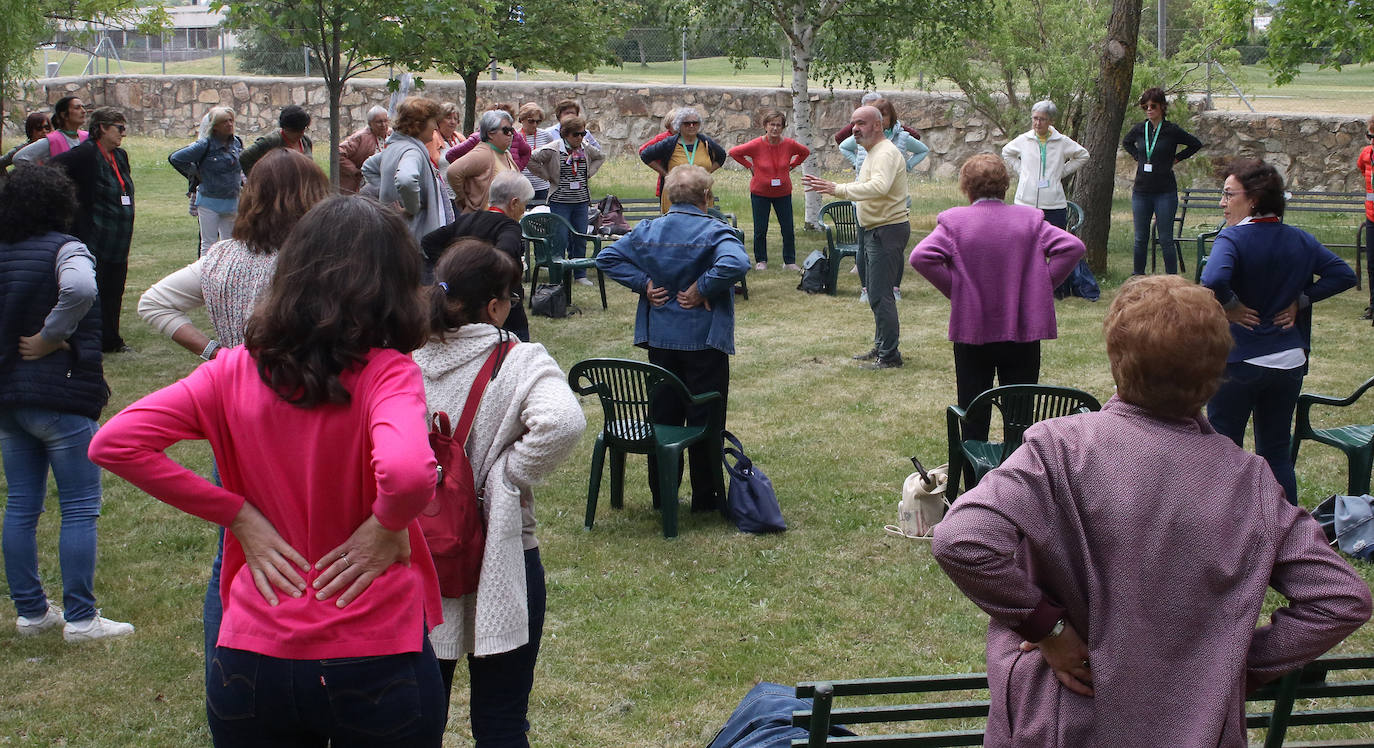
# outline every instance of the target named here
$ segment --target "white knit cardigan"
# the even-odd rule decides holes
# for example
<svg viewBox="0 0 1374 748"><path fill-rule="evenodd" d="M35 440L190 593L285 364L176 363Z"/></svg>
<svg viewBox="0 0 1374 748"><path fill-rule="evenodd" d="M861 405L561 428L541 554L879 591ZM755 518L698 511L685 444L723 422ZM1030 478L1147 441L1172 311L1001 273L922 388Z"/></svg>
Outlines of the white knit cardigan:
<svg viewBox="0 0 1374 748"><path fill-rule="evenodd" d="M476 594L443 599L444 623L430 631L431 642L439 659L456 659L469 652L479 656L508 652L529 642L527 591L522 553L533 546L533 508L531 486L548 476L571 452L586 427L585 417L559 366L541 344L521 343L510 350L495 378L488 383L466 444L476 483L483 488L488 521L485 551ZM445 342L432 341L412 355L424 374L429 411L447 411L456 424L474 379L498 340L499 331L489 324L471 324L447 334ZM526 529L529 541L521 539Z"/></svg>

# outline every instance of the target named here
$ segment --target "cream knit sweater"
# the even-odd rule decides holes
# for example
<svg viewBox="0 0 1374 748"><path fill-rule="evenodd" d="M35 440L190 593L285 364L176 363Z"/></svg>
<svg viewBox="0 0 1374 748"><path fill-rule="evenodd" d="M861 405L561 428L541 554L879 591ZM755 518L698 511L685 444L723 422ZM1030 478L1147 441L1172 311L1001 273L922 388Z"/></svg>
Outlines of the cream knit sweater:
<svg viewBox="0 0 1374 748"><path fill-rule="evenodd" d="M442 599L445 622L431 631L431 642L439 659L458 659L462 654L491 655L513 650L529 641L527 593L522 552L535 547L532 486L550 474L574 448L587 424L580 406L567 383L565 374L541 344L520 343L510 351L495 378L488 383L466 445L477 485L483 489L488 522L485 551L476 594ZM429 411L447 411L456 424L473 381L498 340L498 330L489 324L472 324L448 334L444 342L432 341L412 355L423 372Z"/></svg>

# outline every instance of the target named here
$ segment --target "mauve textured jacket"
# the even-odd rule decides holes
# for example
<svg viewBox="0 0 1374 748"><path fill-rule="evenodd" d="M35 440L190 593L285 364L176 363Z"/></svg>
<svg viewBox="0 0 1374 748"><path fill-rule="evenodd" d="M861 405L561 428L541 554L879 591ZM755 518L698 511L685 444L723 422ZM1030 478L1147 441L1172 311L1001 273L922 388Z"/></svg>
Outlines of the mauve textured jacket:
<svg viewBox="0 0 1374 748"><path fill-rule="evenodd" d="M952 302L948 338L957 343L1033 342L1058 337L1052 290L1067 278L1086 250L1080 239L1046 222L1041 210L992 200L981 200L973 204L944 211L937 216L937 227L911 251L910 264Z"/></svg>
<svg viewBox="0 0 1374 748"><path fill-rule="evenodd" d="M933 554L958 587L990 616L986 651L991 704L985 745L1034 747L1245 746L1245 692L1315 659L1362 625L1370 615L1370 588L1326 542L1321 529L1306 511L1290 505L1266 463L1215 432L1203 417L1170 421L1113 397L1102 411L1043 421L1026 431L1024 445L957 502L935 530ZM1060 685L1038 651L1020 652L1020 642L1041 640L1062 615L1088 645L1095 697L1078 696ZM1256 629L1270 586L1289 600Z"/></svg>

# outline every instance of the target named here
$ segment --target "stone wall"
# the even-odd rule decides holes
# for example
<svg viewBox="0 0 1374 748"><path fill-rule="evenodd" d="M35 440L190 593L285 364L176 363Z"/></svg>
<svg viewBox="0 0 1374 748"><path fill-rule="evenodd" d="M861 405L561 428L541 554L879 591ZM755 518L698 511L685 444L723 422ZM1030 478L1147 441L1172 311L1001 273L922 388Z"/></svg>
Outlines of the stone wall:
<svg viewBox="0 0 1374 748"><path fill-rule="evenodd" d="M246 139L274 128L278 110L289 103L303 105L317 118L312 130L319 141L327 131L328 99L321 79L252 77L111 75L82 78L42 79L29 88L21 101L6 104L13 121L22 111L49 106L63 95L78 94L89 104L122 107L134 132L183 139L191 137L206 109L221 104L233 107L239 115L238 132ZM677 105L694 105L706 115L703 131L728 147L761 135L757 114L774 107L791 116L791 92L776 88L712 88L671 85L632 85L562 82L482 81L478 89L478 112L496 102L536 102L548 109L559 99L575 98L590 115L589 128L612 156L634 153L638 145L658 132L662 116ZM1364 142L1361 118L1318 115L1272 115L1193 111L1186 125L1208 145L1198 162L1183 171L1197 180L1212 181L1210 163L1238 155L1267 158L1283 169L1293 189L1363 190L1352 164ZM998 149L1008 138L955 97L920 93L896 93L891 96L904 122L918 128L933 154L917 167L918 172L941 180L953 178L959 164L971 154ZM842 169L846 164L826 135L845 125L862 92L822 89L812 93L814 120L823 138L820 154L823 168ZM349 82L343 101L341 130L347 133L362 126L367 108L390 101L384 80L365 79ZM423 94L462 105L464 93L461 81L429 81ZM1127 186L1135 168L1118 150L1118 182Z"/></svg>

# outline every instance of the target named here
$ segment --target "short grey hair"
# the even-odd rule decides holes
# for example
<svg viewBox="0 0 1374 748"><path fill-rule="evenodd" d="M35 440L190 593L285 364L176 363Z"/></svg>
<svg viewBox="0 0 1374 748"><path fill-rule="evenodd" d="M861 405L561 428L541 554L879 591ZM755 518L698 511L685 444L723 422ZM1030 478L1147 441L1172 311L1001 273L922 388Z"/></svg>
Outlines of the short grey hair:
<svg viewBox="0 0 1374 748"><path fill-rule="evenodd" d="M493 179L489 188L489 205L495 207L503 207L509 203L511 199L517 198L526 203L533 199L535 192L534 188L527 178L520 172L508 170L499 173Z"/></svg>
<svg viewBox="0 0 1374 748"><path fill-rule="evenodd" d="M682 165L669 172L665 180L663 190L672 204L684 203L694 205L703 205L706 201L706 196L713 184L713 176L702 167L693 165Z"/></svg>
<svg viewBox="0 0 1374 748"><path fill-rule="evenodd" d="M861 106L871 104L872 102L885 98L880 92L869 92L864 94L861 100Z"/></svg>
<svg viewBox="0 0 1374 748"><path fill-rule="evenodd" d="M479 137L482 142L488 141L491 131L500 128L504 122L514 127L514 120L510 114L502 110L496 110L494 109L483 112L479 120Z"/></svg>
<svg viewBox="0 0 1374 748"><path fill-rule="evenodd" d="M379 115L390 117L390 114L386 108L379 106L372 106L367 112L365 120L369 122Z"/></svg>
<svg viewBox="0 0 1374 748"><path fill-rule="evenodd" d="M1043 113L1048 116L1051 121L1057 120L1059 112L1056 105L1050 99L1046 99L1036 102L1031 108L1032 114L1039 113Z"/></svg>
<svg viewBox="0 0 1374 748"><path fill-rule="evenodd" d="M672 125L675 132L680 131L682 122L690 116L696 116L698 120L703 119L702 115L693 107L683 107L678 109L674 115Z"/></svg>

